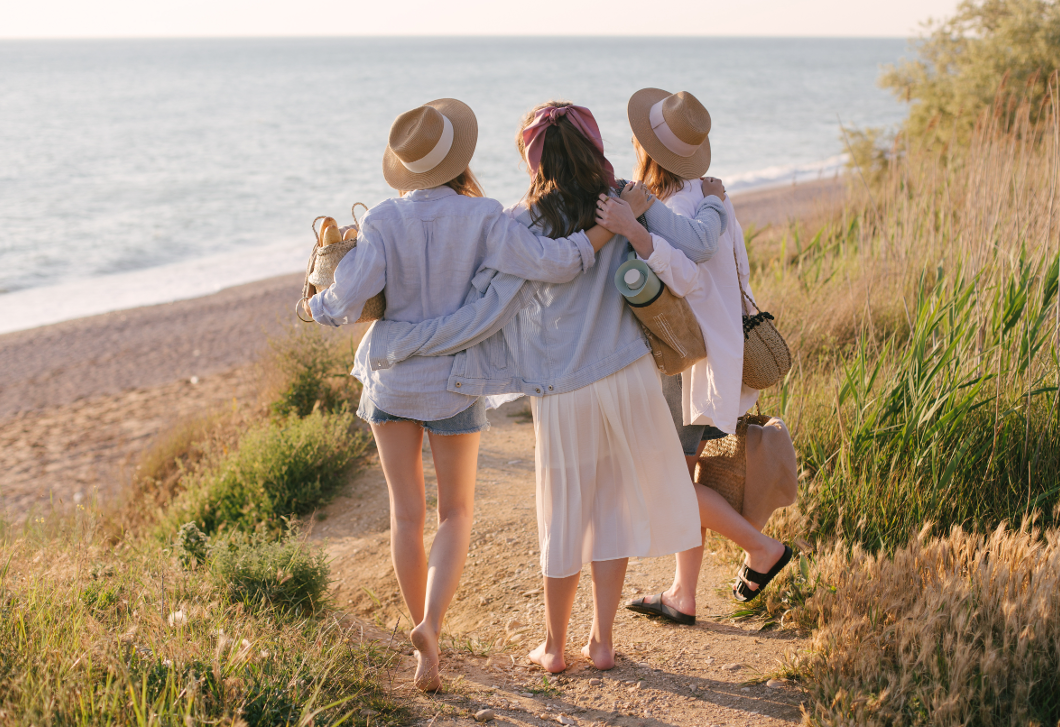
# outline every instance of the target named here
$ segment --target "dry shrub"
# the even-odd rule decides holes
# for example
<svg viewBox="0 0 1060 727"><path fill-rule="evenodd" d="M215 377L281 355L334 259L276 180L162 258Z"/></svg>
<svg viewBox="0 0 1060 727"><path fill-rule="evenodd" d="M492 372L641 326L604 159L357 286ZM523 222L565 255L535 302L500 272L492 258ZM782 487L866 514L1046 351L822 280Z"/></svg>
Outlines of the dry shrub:
<svg viewBox="0 0 1060 727"><path fill-rule="evenodd" d="M897 726L902 725L1056 725L1060 719L1060 532L1051 529L1043 535L1026 525L1016 533L1001 526L987 536L954 528L947 537L929 538L926 526L919 537L890 556L870 554L859 547L836 543L807 568L807 580L821 583L814 596L791 612L797 621L817 625L809 653L792 664L793 671L804 680L812 698L804 722L815 725Z"/></svg>
<svg viewBox="0 0 1060 727"><path fill-rule="evenodd" d="M294 414L304 417L316 408L330 413L344 409L354 410L358 404L361 388L359 382L350 375L357 347L366 330L366 325L354 325L352 335L315 325L288 326L283 335L269 341L269 349L259 365L260 381L260 399L268 410L280 416Z"/></svg>
<svg viewBox="0 0 1060 727"><path fill-rule="evenodd" d="M123 538L126 533L143 531L155 522L170 504L183 490L182 478L186 472L200 466L209 451L233 446L246 422L244 412L234 408L181 422L157 438L144 453L134 471L131 483L123 495L121 504L105 517L103 526L109 540L114 543Z"/></svg>

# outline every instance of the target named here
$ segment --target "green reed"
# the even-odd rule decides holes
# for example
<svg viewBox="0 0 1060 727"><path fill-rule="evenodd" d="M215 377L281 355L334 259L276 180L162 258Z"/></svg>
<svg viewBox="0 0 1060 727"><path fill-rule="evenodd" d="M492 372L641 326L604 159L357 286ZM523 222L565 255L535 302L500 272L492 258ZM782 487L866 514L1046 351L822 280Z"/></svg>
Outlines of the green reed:
<svg viewBox="0 0 1060 727"><path fill-rule="evenodd" d="M782 386L764 398L793 424L804 472L798 528L826 538L836 535L873 549L898 547L930 521L943 533L955 524L980 529L1033 516L1042 526L1055 523L1060 512L1060 322L1057 291L1060 268L1060 195L1058 191L1060 136L1055 115L1035 123L1025 108L1014 133L984 117L970 146L946 158L899 149L876 187L855 189L854 202L807 241L796 226L784 237L777 258L757 261L766 292L778 301L782 328L788 331L800 363Z"/></svg>

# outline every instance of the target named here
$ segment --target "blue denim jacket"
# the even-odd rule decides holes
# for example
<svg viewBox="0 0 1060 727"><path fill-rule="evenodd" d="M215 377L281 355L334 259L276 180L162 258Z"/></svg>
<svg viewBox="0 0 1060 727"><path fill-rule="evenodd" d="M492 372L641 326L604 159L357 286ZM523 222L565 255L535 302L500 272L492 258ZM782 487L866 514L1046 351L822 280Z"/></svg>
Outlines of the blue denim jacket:
<svg viewBox="0 0 1060 727"><path fill-rule="evenodd" d="M636 320L613 283L615 272L632 248L624 237L618 236L598 252L595 267L565 284L530 283L511 275L494 274L484 290L480 284L468 295L468 303L454 314L416 324L380 321L370 333L369 361L372 368L380 371L411 356L446 355L465 349L455 358L448 384L450 391L482 395L517 393L540 396L576 390L616 372L650 352ZM694 220L676 215L663 204L653 204L646 214L649 231L662 236L697 263L711 258L728 220L721 200L712 196L701 201ZM522 224L530 225L529 211L517 208L511 212Z"/></svg>
<svg viewBox="0 0 1060 727"><path fill-rule="evenodd" d="M367 300L385 288L387 320L413 323L456 312L469 296L469 288L479 297L496 271L528 279L563 284L594 265L594 249L583 231L559 240L537 236L505 214L497 200L460 196L448 187L414 191L402 198L388 199L375 207L364 217L357 245L337 266L334 285L310 299L310 308L316 321L332 326L356 320ZM453 363L452 357L414 357L387 370L372 370L368 365L368 338L358 349L353 373L365 385L364 393L380 409L392 415L419 420L438 420L453 416L472 404L475 397L447 389Z"/></svg>

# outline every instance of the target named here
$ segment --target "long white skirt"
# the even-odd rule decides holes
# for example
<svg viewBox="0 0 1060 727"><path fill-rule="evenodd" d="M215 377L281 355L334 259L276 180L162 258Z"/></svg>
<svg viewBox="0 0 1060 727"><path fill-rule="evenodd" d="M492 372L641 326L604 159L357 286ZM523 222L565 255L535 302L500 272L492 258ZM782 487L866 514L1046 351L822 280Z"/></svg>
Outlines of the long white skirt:
<svg viewBox="0 0 1060 727"><path fill-rule="evenodd" d="M546 577L563 578L579 573L585 563L632 557L649 557L676 553L701 544L698 505L681 446L651 355L646 355L624 369L576 391L544 397L530 397L536 437L537 509L542 570Z"/></svg>

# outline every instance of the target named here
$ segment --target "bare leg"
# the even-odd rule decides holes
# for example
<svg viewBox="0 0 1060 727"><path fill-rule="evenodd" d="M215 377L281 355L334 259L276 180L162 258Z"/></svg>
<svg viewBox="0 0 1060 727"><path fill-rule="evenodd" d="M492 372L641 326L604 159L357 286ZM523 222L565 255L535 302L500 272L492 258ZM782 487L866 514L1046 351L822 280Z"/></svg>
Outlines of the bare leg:
<svg viewBox="0 0 1060 727"><path fill-rule="evenodd" d="M400 421L371 426L380 456L380 462L389 488L392 561L404 601L414 625L423 620L427 578L427 560L423 544L423 534L426 508L422 459L422 429L417 423Z"/></svg>
<svg viewBox="0 0 1060 727"><path fill-rule="evenodd" d="M593 562L591 566L593 591L594 615L592 628L588 644L582 650L583 656L590 659L599 670L609 670L615 666L615 653L613 639L613 624L621 596L628 559L623 559Z"/></svg>
<svg viewBox="0 0 1060 727"><path fill-rule="evenodd" d="M424 617L411 631L410 638L420 655L415 681L420 690L434 691L441 687L439 668L440 653L438 644L444 615L458 586L468 552L473 516L474 493L480 433L459 435L429 435L438 482L438 530L432 545L428 563Z"/></svg>
<svg viewBox="0 0 1060 727"><path fill-rule="evenodd" d="M527 658L541 666L551 673L557 673L566 669L565 654L565 647L570 617L580 577L580 573L564 578L544 578L544 591L546 626L546 640L531 652Z"/></svg>
<svg viewBox="0 0 1060 727"><path fill-rule="evenodd" d="M745 562L750 568L759 572L767 572L785 552L783 543L763 534L732 508L722 496L712 489L696 484L695 489L704 536L707 528L733 541L746 551ZM703 556L703 545L677 554L674 584L663 595L663 602L683 613L694 615L696 611L695 595ZM694 472L696 457L686 457L690 472ZM759 586L748 583L751 589L756 590ZM700 453L705 443L701 443L699 449Z"/></svg>
<svg viewBox="0 0 1060 727"><path fill-rule="evenodd" d="M701 526L701 541L699 545L676 554L675 578L671 588L662 594L663 603L685 614L693 616L696 614L696 591L702 563L706 529ZM695 466L706 442L701 442L695 455L685 455L690 477L694 477ZM701 489L696 485L696 490Z"/></svg>

